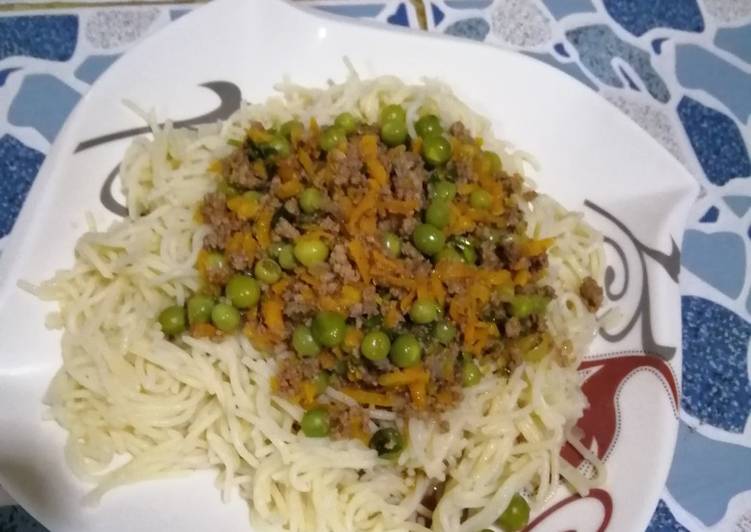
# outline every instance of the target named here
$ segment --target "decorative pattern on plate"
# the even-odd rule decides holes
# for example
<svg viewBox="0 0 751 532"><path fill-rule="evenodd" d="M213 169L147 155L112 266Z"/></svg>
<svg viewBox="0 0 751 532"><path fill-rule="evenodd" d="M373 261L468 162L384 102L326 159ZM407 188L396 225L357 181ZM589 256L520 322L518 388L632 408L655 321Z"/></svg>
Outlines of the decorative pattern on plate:
<svg viewBox="0 0 751 532"><path fill-rule="evenodd" d="M599 92L624 111L686 165L703 186L704 193L693 210L684 242L683 277L684 381L678 449L664 497L648 530L751 530L751 484L742 482L738 464L751 464L751 387L748 369L751 332L751 162L749 158L751 135L749 96L751 78L751 3L747 0L687 0L668 2L629 0L423 0L428 30L469 38L522 51L560 69ZM189 11L193 6L144 6L4 13L0 21L0 251L31 183L66 114L91 83L127 48ZM344 16L368 18L391 24L419 28L418 15L407 0L315 0L306 4ZM0 509L0 528L26 532L43 529L20 510ZM60 103L49 113L33 113L30 109L56 97Z"/></svg>

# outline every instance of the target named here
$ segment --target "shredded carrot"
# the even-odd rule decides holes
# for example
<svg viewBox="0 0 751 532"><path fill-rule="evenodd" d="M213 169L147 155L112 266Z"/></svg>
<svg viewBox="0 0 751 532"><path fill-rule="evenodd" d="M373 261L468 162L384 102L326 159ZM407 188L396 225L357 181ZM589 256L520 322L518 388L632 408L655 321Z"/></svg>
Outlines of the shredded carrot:
<svg viewBox="0 0 751 532"><path fill-rule="evenodd" d="M214 160L208 165L207 170L212 173L218 174L222 173L223 169L223 165L221 161L217 160Z"/></svg>
<svg viewBox="0 0 751 532"><path fill-rule="evenodd" d="M320 354L318 358L320 364L323 369L329 370L334 368L336 364L336 359L331 353L326 351Z"/></svg>
<svg viewBox="0 0 751 532"><path fill-rule="evenodd" d="M360 152L367 167L368 171L369 177L374 180L380 185L385 185L388 181L388 174L378 158L378 136L371 134L367 134L362 136L359 144Z"/></svg>
<svg viewBox="0 0 751 532"><path fill-rule="evenodd" d="M368 256L367 251L361 241L357 239L353 239L348 244L348 250L364 282L369 283L371 279Z"/></svg>
<svg viewBox="0 0 751 532"><path fill-rule="evenodd" d="M341 391L360 404L376 406L389 407L394 405L394 398L382 393L364 390L356 388L347 387L341 389Z"/></svg>
<svg viewBox="0 0 751 532"><path fill-rule="evenodd" d="M514 283L518 285L524 286L528 283L530 279L530 275L529 270L523 269L515 273L514 278Z"/></svg>
<svg viewBox="0 0 751 532"><path fill-rule="evenodd" d="M413 199L402 200L390 199L384 199L381 203L381 207L386 211L394 214L411 215L418 209L419 203Z"/></svg>
<svg viewBox="0 0 751 532"><path fill-rule="evenodd" d="M190 332L193 337L200 338L212 337L216 336L219 331L212 325L208 323L195 323L191 328Z"/></svg>
<svg viewBox="0 0 751 532"><path fill-rule="evenodd" d="M290 285L292 281L290 277L286 277L281 279L272 285L271 286L271 290L275 295L281 296L284 292L286 288Z"/></svg>
<svg viewBox="0 0 751 532"><path fill-rule="evenodd" d="M426 381L415 381L409 385L409 390L412 401L415 407L419 410L425 408L426 404L426 387L427 389Z"/></svg>
<svg viewBox="0 0 751 532"><path fill-rule="evenodd" d="M302 183L298 179L293 179L282 184L277 190L276 195L281 199L287 199L294 196L298 195L303 189Z"/></svg>
<svg viewBox="0 0 751 532"><path fill-rule="evenodd" d="M274 338L269 337L267 333L259 328L257 328L248 323L244 326L243 331L246 337L250 340L252 345L259 351L268 351L274 346Z"/></svg>
<svg viewBox="0 0 751 532"><path fill-rule="evenodd" d="M399 306L402 311L406 313L411 307L415 299L416 295L415 291L410 290L400 299Z"/></svg>
<svg viewBox="0 0 751 532"><path fill-rule="evenodd" d="M424 368L418 366L395 371L381 375L378 380L379 384L386 387L403 386L411 384L420 381L428 382L430 375Z"/></svg>
<svg viewBox="0 0 751 532"><path fill-rule="evenodd" d="M259 214L255 223L254 228L255 235L259 245L262 249L266 249L270 245L271 241L270 233L271 229L271 221L273 216L273 212L271 209L265 208Z"/></svg>
<svg viewBox="0 0 751 532"><path fill-rule="evenodd" d="M311 178L315 173L315 168L314 164L309 155L304 149L300 149L297 154L298 160L305 171Z"/></svg>
<svg viewBox="0 0 751 532"><path fill-rule="evenodd" d="M423 141L421 137L417 137L411 140L411 151L414 153L419 154L421 151L423 143Z"/></svg>
<svg viewBox="0 0 751 532"><path fill-rule="evenodd" d="M363 336L363 334L361 330L354 327L349 327L346 331L344 339L344 344L345 348L351 350L359 347Z"/></svg>
<svg viewBox="0 0 751 532"><path fill-rule="evenodd" d="M262 304L262 313L264 322L271 332L280 337L284 332L283 303L281 299L277 297L265 298Z"/></svg>
<svg viewBox="0 0 751 532"><path fill-rule="evenodd" d="M235 213L238 218L242 220L248 220L254 218L257 214L260 208L259 202L255 199L241 195L230 198L227 201L227 208L234 213Z"/></svg>
<svg viewBox="0 0 751 532"><path fill-rule="evenodd" d="M309 408L314 404L316 396L316 387L314 383L309 381L304 381L302 385L302 393L301 402L303 407Z"/></svg>
<svg viewBox="0 0 751 532"><path fill-rule="evenodd" d="M446 295L446 291L444 286L437 272L433 271L430 276L430 282L432 294L438 303L442 305L445 303Z"/></svg>
<svg viewBox="0 0 751 532"><path fill-rule="evenodd" d="M388 309L384 317L384 322L387 328L391 328L395 327L399 322L402 318L402 313L398 310L395 302L391 302L388 307Z"/></svg>
<svg viewBox="0 0 751 532"><path fill-rule="evenodd" d="M554 238L545 238L547 239L527 240L521 244L521 251L524 256L529 257L540 255L545 252L548 248L554 244L555 240Z"/></svg>

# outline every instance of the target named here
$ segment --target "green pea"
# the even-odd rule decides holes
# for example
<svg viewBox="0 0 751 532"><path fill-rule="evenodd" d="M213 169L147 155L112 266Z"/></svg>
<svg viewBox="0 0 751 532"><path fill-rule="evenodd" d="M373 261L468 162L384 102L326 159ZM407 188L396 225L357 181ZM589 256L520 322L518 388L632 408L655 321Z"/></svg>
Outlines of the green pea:
<svg viewBox="0 0 751 532"><path fill-rule="evenodd" d="M241 319L241 315L237 308L225 303L219 303L212 308L211 321L217 328L226 333L232 332L240 325Z"/></svg>
<svg viewBox="0 0 751 532"><path fill-rule="evenodd" d="M304 131L304 125L298 120L293 119L282 124L279 129L280 134L286 138L290 140L293 130L299 134Z"/></svg>
<svg viewBox="0 0 751 532"><path fill-rule="evenodd" d="M403 449L404 445L402 436L398 430L394 428L383 428L375 432L371 438L369 443L369 447L377 451L378 456L389 459L396 458Z"/></svg>
<svg viewBox="0 0 751 532"><path fill-rule="evenodd" d="M172 336L178 335L186 329L186 319L185 310L182 306L174 305L163 310L159 315L158 320L165 335Z"/></svg>
<svg viewBox="0 0 751 532"><path fill-rule="evenodd" d="M445 237L441 231L431 224L424 223L418 225L415 229L412 236L413 242L419 251L420 251L424 254L431 256L439 252L445 246Z"/></svg>
<svg viewBox="0 0 751 532"><path fill-rule="evenodd" d="M330 151L338 146L346 137L345 131L335 125L325 129L321 135L319 143L321 148L325 151Z"/></svg>
<svg viewBox="0 0 751 532"><path fill-rule="evenodd" d="M438 305L433 299L421 298L415 301L412 306L409 313L411 319L414 323L425 324L435 321L438 317Z"/></svg>
<svg viewBox="0 0 751 532"><path fill-rule="evenodd" d="M220 182L217 186L217 192L223 194L227 198L236 197L239 193L238 189L226 182Z"/></svg>
<svg viewBox="0 0 751 532"><path fill-rule="evenodd" d="M473 361L469 360L465 360L462 365L462 380L463 386L468 387L474 386L480 381L482 377L482 373L478 367Z"/></svg>
<svg viewBox="0 0 751 532"><path fill-rule="evenodd" d="M260 297L261 292L259 284L255 279L249 276L241 274L235 274L230 279L225 288L225 293L235 307L242 309L246 309L256 305Z"/></svg>
<svg viewBox="0 0 751 532"><path fill-rule="evenodd" d="M343 112L337 116L334 122L335 126L340 127L346 134L352 133L356 129L359 124L359 120L350 113L348 112Z"/></svg>
<svg viewBox="0 0 751 532"><path fill-rule="evenodd" d="M265 258L260 260L255 264L254 273L257 279L266 284L272 284L278 281L281 277L281 267L277 262L269 258Z"/></svg>
<svg viewBox="0 0 751 532"><path fill-rule="evenodd" d="M400 256L401 250L401 240L398 235L392 232L388 232L383 235L383 244L386 250L391 256L396 257Z"/></svg>
<svg viewBox="0 0 751 532"><path fill-rule="evenodd" d="M297 263L294 251L294 247L290 244L284 244L279 250L277 257L277 260L280 266L285 270L289 270L294 269Z"/></svg>
<svg viewBox="0 0 751 532"><path fill-rule="evenodd" d="M290 153L290 145L287 139L280 135L274 135L272 139L266 143L265 148L273 154L281 158L288 157Z"/></svg>
<svg viewBox="0 0 751 532"><path fill-rule="evenodd" d="M304 213L311 214L320 209L323 205L324 197L319 189L312 187L307 187L298 196L298 202L301 209Z"/></svg>
<svg viewBox="0 0 751 532"><path fill-rule="evenodd" d="M314 338L311 329L303 324L294 329L292 339L292 344L294 349L300 356L309 357L317 355L320 351L320 347Z"/></svg>
<svg viewBox="0 0 751 532"><path fill-rule="evenodd" d="M403 107L397 104L391 104L382 108L380 115L380 121L382 124L391 121L396 121L404 123L406 120L406 112Z"/></svg>
<svg viewBox="0 0 751 532"><path fill-rule="evenodd" d="M422 348L416 337L411 334L407 333L398 336L392 344L390 351L390 357L392 362L400 368L405 368L413 366L419 363L422 355Z"/></svg>
<svg viewBox="0 0 751 532"><path fill-rule="evenodd" d="M509 504L496 523L506 532L515 532L523 529L528 524L530 509L528 503L520 494L514 494Z"/></svg>
<svg viewBox="0 0 751 532"><path fill-rule="evenodd" d="M497 153L490 151L483 151L483 157L488 161L491 171L494 173L501 171L502 167L502 163L500 157Z"/></svg>
<svg viewBox="0 0 751 532"><path fill-rule="evenodd" d="M470 195L469 200L470 206L476 209L480 210L484 210L490 207L492 202L492 198L489 192L483 189L478 188L472 191Z"/></svg>
<svg viewBox="0 0 751 532"><path fill-rule="evenodd" d="M337 312L329 311L321 311L314 317L311 328L312 335L316 342L321 345L327 347L335 347L341 344L344 339L346 331L346 324L345 317Z"/></svg>
<svg viewBox="0 0 751 532"><path fill-rule="evenodd" d="M205 261L206 269L209 271L220 271L224 270L228 267L228 263L226 257L222 253L218 252L210 252L206 257Z"/></svg>
<svg viewBox="0 0 751 532"><path fill-rule="evenodd" d="M477 262L478 256L474 246L474 240L466 236L459 236L454 239L454 244L460 251L465 262L469 264L474 264Z"/></svg>
<svg viewBox="0 0 751 532"><path fill-rule="evenodd" d="M267 251L270 257L277 258L282 249L285 245L285 243L280 241L272 242L269 246Z"/></svg>
<svg viewBox="0 0 751 532"><path fill-rule="evenodd" d="M440 321L435 324L433 330L433 336L441 343L445 345L449 344L456 336L457 330L454 325L447 321Z"/></svg>
<svg viewBox="0 0 751 532"><path fill-rule="evenodd" d="M392 120L383 123L381 127L380 134L381 138L386 145L393 147L402 144L406 141L407 135L407 130L404 122Z"/></svg>
<svg viewBox="0 0 751 532"><path fill-rule="evenodd" d="M294 248L294 255L297 260L305 266L308 267L324 262L328 257L329 253L329 249L326 243L319 239L301 239L296 242Z"/></svg>
<svg viewBox="0 0 751 532"><path fill-rule="evenodd" d="M446 180L439 180L430 185L430 195L431 199L435 199L449 201L453 200L455 197L457 192L457 188L455 184Z"/></svg>
<svg viewBox="0 0 751 532"><path fill-rule="evenodd" d="M330 376L326 371L321 371L314 377L313 382L317 394L322 394L327 388L329 384L330 380Z"/></svg>
<svg viewBox="0 0 751 532"><path fill-rule="evenodd" d="M425 222L441 229L450 223L451 213L450 203L445 200L433 200L428 206L425 212Z"/></svg>
<svg viewBox="0 0 751 532"><path fill-rule="evenodd" d="M211 317L211 312L215 303L214 299L209 296L200 294L195 294L188 299L187 306L187 316L189 324L204 323L209 321Z"/></svg>
<svg viewBox="0 0 751 532"><path fill-rule="evenodd" d="M447 245L437 254L434 257L436 263L443 261L461 262L465 262L464 258L453 246Z"/></svg>
<svg viewBox="0 0 751 532"><path fill-rule="evenodd" d="M427 163L435 167L440 166L447 162L450 158L452 152L451 145L448 140L441 136L425 138L422 147L422 154Z"/></svg>
<svg viewBox="0 0 751 532"><path fill-rule="evenodd" d="M439 118L435 115L430 114L422 117L414 124L416 132L420 137L425 138L440 135L442 134L443 130L441 126Z"/></svg>
<svg viewBox="0 0 751 532"><path fill-rule="evenodd" d="M385 359L388 355L391 347L391 343L387 334L379 330L372 330L365 335L361 343L360 350L363 356L370 360L376 361Z"/></svg>
<svg viewBox="0 0 751 532"><path fill-rule="evenodd" d="M367 331L381 327L383 324L383 317L380 315L375 315L367 318L363 323L363 329Z"/></svg>
<svg viewBox="0 0 751 532"><path fill-rule="evenodd" d="M511 309L511 313L514 317L521 318L525 318L533 314L538 314L543 312L546 308L550 300L546 297L539 295L532 294L532 295L520 294L515 296L510 300Z"/></svg>
<svg viewBox="0 0 751 532"><path fill-rule="evenodd" d="M262 194L259 192L254 190L250 190L243 193L243 197L256 202L260 202L262 198Z"/></svg>
<svg viewBox="0 0 751 532"><path fill-rule="evenodd" d="M307 411L303 416L301 422L301 428L305 436L310 437L324 437L328 435L330 430L329 412L324 407L318 407Z"/></svg>

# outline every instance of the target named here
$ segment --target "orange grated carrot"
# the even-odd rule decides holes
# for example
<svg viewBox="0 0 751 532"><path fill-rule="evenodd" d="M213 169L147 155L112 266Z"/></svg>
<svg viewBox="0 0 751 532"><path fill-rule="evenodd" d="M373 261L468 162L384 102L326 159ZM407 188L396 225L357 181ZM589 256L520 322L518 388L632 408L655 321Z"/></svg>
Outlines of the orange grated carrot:
<svg viewBox="0 0 751 532"><path fill-rule="evenodd" d="M394 405L394 399L386 394L349 387L347 387L340 390L361 405L367 405L388 407Z"/></svg>

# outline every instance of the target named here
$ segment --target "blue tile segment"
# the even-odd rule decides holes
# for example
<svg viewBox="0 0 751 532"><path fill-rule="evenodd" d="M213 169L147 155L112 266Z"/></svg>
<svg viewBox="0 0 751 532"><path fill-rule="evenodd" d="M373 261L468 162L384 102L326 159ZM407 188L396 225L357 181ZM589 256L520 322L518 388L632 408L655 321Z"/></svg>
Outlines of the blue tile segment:
<svg viewBox="0 0 751 532"><path fill-rule="evenodd" d="M741 122L746 122L751 112L751 75L745 72L703 48L696 45L678 45L676 49L676 72L679 82L686 88L703 90L712 95L730 109Z"/></svg>
<svg viewBox="0 0 751 532"><path fill-rule="evenodd" d="M10 231L31 185L44 159L43 154L25 145L15 138L8 134L0 138L0 237L7 235Z"/></svg>
<svg viewBox="0 0 751 532"><path fill-rule="evenodd" d="M434 25L439 25L441 21L445 18L445 15L441 9L435 4L431 2L431 11Z"/></svg>
<svg viewBox="0 0 751 532"><path fill-rule="evenodd" d="M699 220L699 222L704 223L713 223L717 221L719 216L719 209L715 206L711 206Z"/></svg>
<svg viewBox="0 0 751 532"><path fill-rule="evenodd" d="M32 127L41 133L49 142L53 141L58 131L80 97L78 93L54 76L46 74L34 74L26 77L11 104L8 114L8 120L11 124L22 127Z"/></svg>
<svg viewBox="0 0 751 532"><path fill-rule="evenodd" d="M682 265L714 288L731 298L737 298L740 294L745 280L746 266L745 248L743 239L734 233L726 232L705 233L697 230L687 230L684 236L682 256Z"/></svg>
<svg viewBox="0 0 751 532"><path fill-rule="evenodd" d="M7 532L47 532L46 528L35 520L24 510L18 506L7 506L5 507L0 507L0 531Z"/></svg>
<svg viewBox="0 0 751 532"><path fill-rule="evenodd" d="M714 184L720 186L737 177L746 177L751 175L751 161L743 138L736 123L729 117L717 110L707 107L688 97L683 97L678 106L678 114L696 155L708 179Z"/></svg>
<svg viewBox="0 0 751 532"><path fill-rule="evenodd" d="M453 9L483 9L493 4L493 0L446 0L445 5Z"/></svg>
<svg viewBox="0 0 751 532"><path fill-rule="evenodd" d="M471 18L460 20L453 23L445 29L445 33L449 35L468 38L479 41L483 41L489 32L491 28L485 19L478 17Z"/></svg>
<svg viewBox="0 0 751 532"><path fill-rule="evenodd" d="M39 15L35 16L22 16L0 17L0 60L13 56L28 56L41 59L57 61L66 61L72 57L77 44L78 28L78 17L74 15Z"/></svg>
<svg viewBox="0 0 751 532"><path fill-rule="evenodd" d="M667 488L678 504L703 522L706 526L711 526L721 519L725 513L730 499L738 493L751 489L751 448L711 439L690 428L685 423L680 423L673 464L667 482Z"/></svg>
<svg viewBox="0 0 751 532"><path fill-rule="evenodd" d="M387 18L387 22L391 24L404 26L405 27L409 27L409 21L406 4L402 3L392 15Z"/></svg>
<svg viewBox="0 0 751 532"><path fill-rule="evenodd" d="M645 532L690 532L686 528L681 525L675 518L663 500L660 500L654 513L652 519Z"/></svg>
<svg viewBox="0 0 751 532"><path fill-rule="evenodd" d="M751 209L751 196L739 196L736 195L732 196L727 196L723 198L724 201L728 206L733 213L740 218L744 216L749 209Z"/></svg>
<svg viewBox="0 0 751 532"><path fill-rule="evenodd" d="M562 43L555 43L554 48L555 52L560 56L568 58L569 54L565 47L566 46Z"/></svg>
<svg viewBox="0 0 751 532"><path fill-rule="evenodd" d="M594 90L598 90L596 86L579 67L576 63L570 62L560 62L553 55L548 54L529 52L521 52L527 55L533 57L566 73L588 86Z"/></svg>
<svg viewBox="0 0 751 532"><path fill-rule="evenodd" d="M0 87L4 86L5 83L10 75L15 72L21 69L19 68L21 67L11 67L13 68L9 68L1 70L0 71Z"/></svg>
<svg viewBox="0 0 751 532"><path fill-rule="evenodd" d="M558 20L572 14L585 13L591 13L596 11L591 1L592 0L543 0L544 3L551 15Z"/></svg>
<svg viewBox="0 0 751 532"><path fill-rule="evenodd" d="M629 32L637 36L641 36L648 31L657 28L666 28L694 32L701 32L704 28L704 22L698 5L695 0L604 0L604 5L607 11L613 19Z"/></svg>
<svg viewBox="0 0 751 532"><path fill-rule="evenodd" d="M728 309L706 299L685 295L682 299L683 339L683 384L682 407L688 414L695 417L701 422L730 432L739 433L743 432L751 407L751 386L748 375L747 352L751 335L751 324Z"/></svg>
<svg viewBox="0 0 751 532"><path fill-rule="evenodd" d="M651 95L660 102L666 102L669 98L669 92L667 86L651 64L649 54L645 51L620 39L607 25L594 25L577 28L565 33L568 39L578 51L582 64L605 84L616 87L623 87L623 83L618 74L613 70L612 64L613 58L618 57L627 62L641 79Z"/></svg>
<svg viewBox="0 0 751 532"><path fill-rule="evenodd" d="M191 12L191 9L173 9L169 11L170 20L174 21Z"/></svg>
<svg viewBox="0 0 751 532"><path fill-rule="evenodd" d="M87 83L91 84L116 60L121 56L117 55L93 55L86 58L75 71L74 74L77 78Z"/></svg>
<svg viewBox="0 0 751 532"><path fill-rule="evenodd" d="M726 50L747 63L751 64L751 23L737 28L721 28L717 30L714 43L720 48Z"/></svg>
<svg viewBox="0 0 751 532"><path fill-rule="evenodd" d="M657 38L652 41L651 46L654 52L659 55L661 52L663 43L669 39L666 38Z"/></svg>
<svg viewBox="0 0 751 532"><path fill-rule="evenodd" d="M378 16L383 9L385 4L334 4L330 5L319 5L313 6L317 9L339 15L360 18L372 18Z"/></svg>

